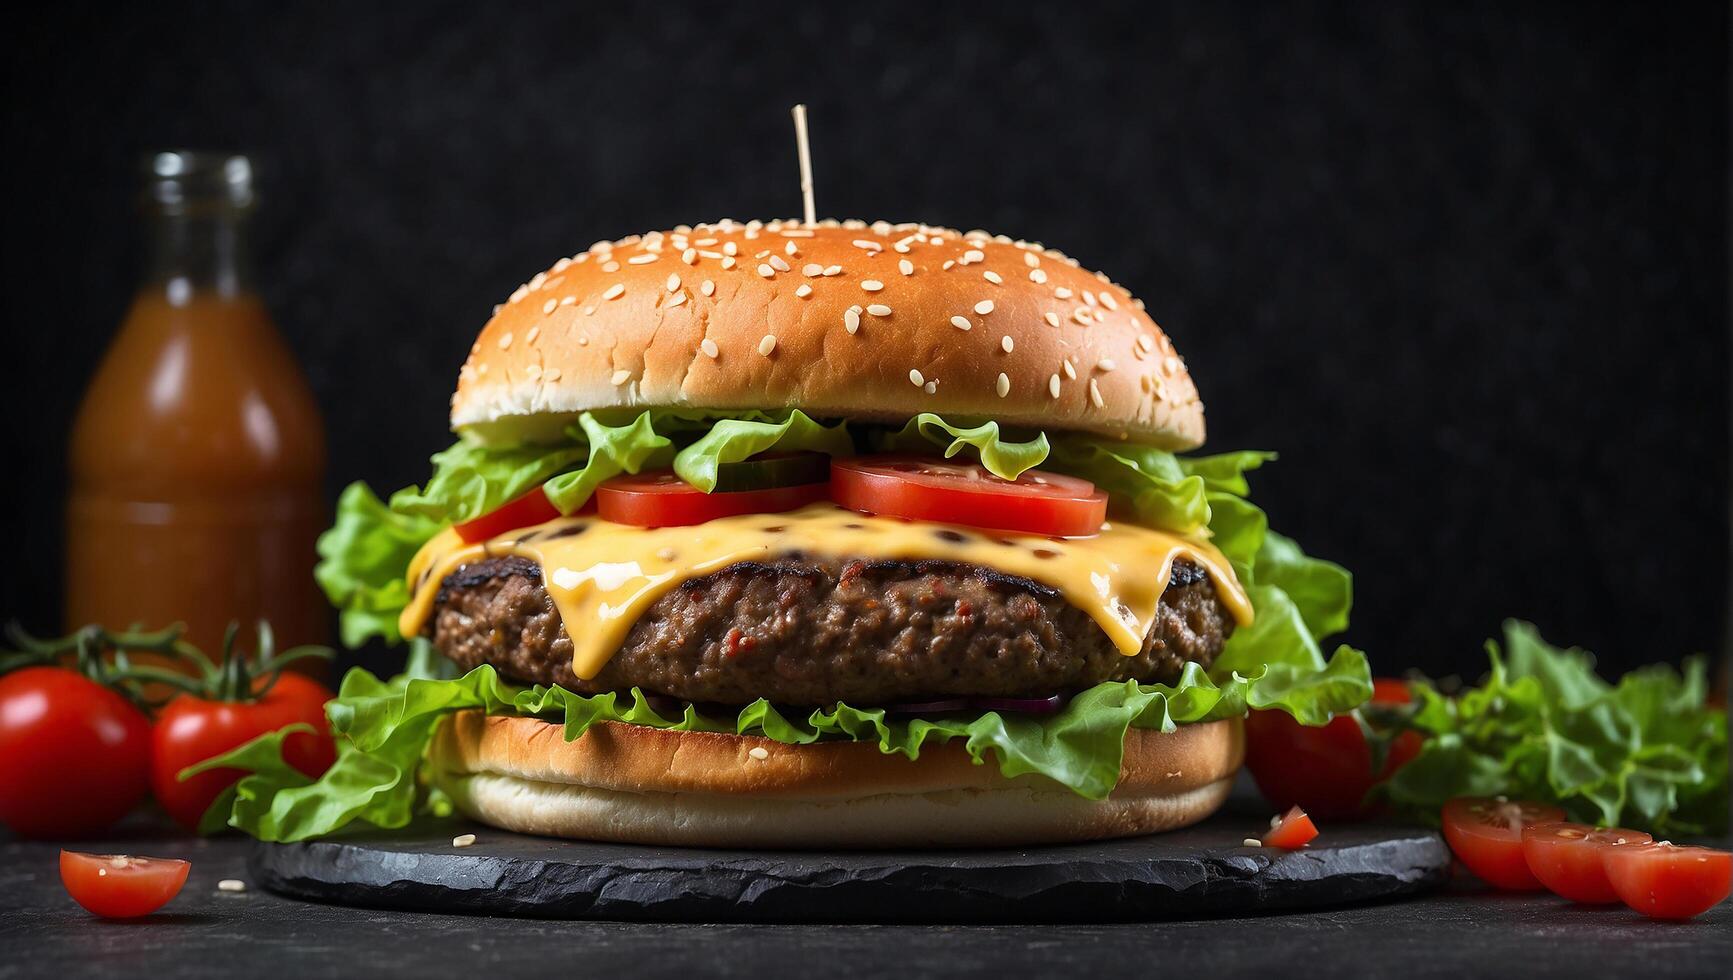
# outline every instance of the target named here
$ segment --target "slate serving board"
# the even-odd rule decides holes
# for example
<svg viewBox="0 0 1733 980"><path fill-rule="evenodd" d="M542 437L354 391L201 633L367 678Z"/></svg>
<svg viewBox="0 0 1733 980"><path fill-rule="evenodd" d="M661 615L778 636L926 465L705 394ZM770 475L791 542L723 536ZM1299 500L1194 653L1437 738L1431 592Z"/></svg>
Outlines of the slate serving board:
<svg viewBox="0 0 1733 980"><path fill-rule="evenodd" d="M555 840L508 833L455 820L430 821L399 831L296 844L256 844L248 860L253 880L283 895L346 905L487 915L684 922L1031 922L1161 920L1236 913L1302 910L1387 899L1429 890L1448 878L1450 855L1440 835L1424 829L1374 824L1328 826L1313 845L1294 853L1240 846L1266 827L1264 815L1222 813L1197 826L1166 834L1108 842L1017 849L872 852L773 852L667 848ZM451 839L461 833L476 833L476 844L457 849Z"/></svg>

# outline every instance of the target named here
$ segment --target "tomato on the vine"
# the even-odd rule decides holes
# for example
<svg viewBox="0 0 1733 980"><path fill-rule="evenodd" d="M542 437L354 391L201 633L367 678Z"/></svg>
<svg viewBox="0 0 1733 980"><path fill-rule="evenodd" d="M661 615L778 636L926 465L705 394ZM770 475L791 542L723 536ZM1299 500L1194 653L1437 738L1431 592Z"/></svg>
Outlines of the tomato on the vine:
<svg viewBox="0 0 1733 980"><path fill-rule="evenodd" d="M1005 480L973 463L955 463L933 458L887 455L834 460L831 471L831 497L840 505L860 512L919 520L1051 536L1087 536L1099 533L1107 511L1107 494L1086 480L1038 470L1025 471L1015 480Z"/></svg>
<svg viewBox="0 0 1733 980"><path fill-rule="evenodd" d="M323 709L334 694L319 682L299 674L283 672L256 701L214 700L187 694L175 698L160 713L152 736L151 787L158 802L181 826L194 830L216 797L245 774L240 770L223 768L204 771L182 781L179 776L184 769L224 753L260 735L297 723L310 725L314 731L293 733L283 741L284 760L311 778L318 778L335 760L335 747ZM266 686L263 680L254 689Z"/></svg>
<svg viewBox="0 0 1733 980"><path fill-rule="evenodd" d="M110 827L144 798L149 784L151 728L146 716L123 695L69 669L35 665L0 676L0 822L22 837L74 838L95 836Z"/></svg>
<svg viewBox="0 0 1733 980"><path fill-rule="evenodd" d="M1528 825L1561 822L1566 814L1559 807L1524 801L1511 801L1500 798L1460 797L1449 801L1442 810L1443 833L1456 857L1475 875L1495 887L1507 890L1538 891L1544 887L1529 867L1524 854L1523 830Z"/></svg>
<svg viewBox="0 0 1733 980"><path fill-rule="evenodd" d="M64 887L77 903L91 913L106 918L132 918L154 912L173 898L182 889L190 870L190 863L185 860L85 853L61 850L59 868Z"/></svg>
<svg viewBox="0 0 1733 980"><path fill-rule="evenodd" d="M1246 766L1264 797L1278 809L1299 805L1318 818L1336 820L1364 817L1368 812L1366 798L1369 791L1418 754L1423 744L1420 734L1411 730L1401 731L1387 743L1383 764L1374 770L1372 750L1359 720L1351 715L1338 716L1323 726L1305 726L1280 710L1251 711L1246 720ZM1402 705L1411 699L1406 683L1382 677L1374 681L1373 705Z"/></svg>

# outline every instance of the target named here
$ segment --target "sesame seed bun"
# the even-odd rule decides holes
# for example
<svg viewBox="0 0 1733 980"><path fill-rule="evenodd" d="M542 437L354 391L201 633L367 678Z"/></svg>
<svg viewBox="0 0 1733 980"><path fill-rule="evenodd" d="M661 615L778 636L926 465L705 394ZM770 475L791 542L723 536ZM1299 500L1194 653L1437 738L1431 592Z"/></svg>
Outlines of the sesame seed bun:
<svg viewBox="0 0 1733 980"><path fill-rule="evenodd" d="M1237 719L1183 727L1169 734L1133 728L1127 735L1119 785L1105 801L1090 801L1039 775L1005 779L992 762L976 766L958 742L928 745L916 760L882 753L874 744L841 742L789 745L759 737L670 731L611 722L596 724L568 743L561 725L530 718L487 716L471 709L443 720L429 752L434 779L466 816L489 825L524 833L647 844L725 847L805 847L999 846L1123 837L1174 829L1200 821L1222 805L1244 754L1243 724Z"/></svg>
<svg viewBox="0 0 1733 980"><path fill-rule="evenodd" d="M1191 449L1205 440L1203 409L1194 384L1169 339L1125 289L1040 244L919 225L726 221L601 243L558 263L517 289L483 329L461 370L451 412L452 425L490 443L551 438L576 413L588 410L677 406L717 410L798 407L813 415L897 421L922 411L999 420L1003 424L1129 436L1167 448Z"/></svg>

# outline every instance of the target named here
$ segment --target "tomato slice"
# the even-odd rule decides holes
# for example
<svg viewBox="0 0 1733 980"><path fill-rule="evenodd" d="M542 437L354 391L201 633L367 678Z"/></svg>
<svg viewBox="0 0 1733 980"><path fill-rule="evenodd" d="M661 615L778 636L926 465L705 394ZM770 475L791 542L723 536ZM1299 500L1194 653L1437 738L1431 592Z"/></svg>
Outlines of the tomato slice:
<svg viewBox="0 0 1733 980"><path fill-rule="evenodd" d="M105 918L131 918L155 912L179 893L188 876L191 864L184 860L118 855L104 855L62 850L60 856L60 872L63 885L74 900L89 912Z"/></svg>
<svg viewBox="0 0 1733 980"><path fill-rule="evenodd" d="M1733 885L1733 853L1696 846L1678 846L1665 841L1604 849L1602 855L1607 876L1613 889L1626 905L1650 918L1679 920L1693 917L1715 906L1727 898Z"/></svg>
<svg viewBox="0 0 1733 980"><path fill-rule="evenodd" d="M508 503L469 521L455 525L454 529L462 541L471 544L485 541L511 530L540 524L559 516L559 511L547 497L542 487L538 486Z"/></svg>
<svg viewBox="0 0 1733 980"><path fill-rule="evenodd" d="M1476 876L1499 889L1535 891L1544 887L1527 865L1523 851L1523 827L1532 824L1561 822L1565 815L1560 808L1536 803L1490 798L1460 797L1449 801L1443 808L1443 832L1454 853Z"/></svg>
<svg viewBox="0 0 1733 980"><path fill-rule="evenodd" d="M1265 846L1289 850L1295 850L1303 847L1318 836L1318 831L1311 817L1300 806L1294 806L1274 820L1270 829L1261 839Z"/></svg>
<svg viewBox="0 0 1733 980"><path fill-rule="evenodd" d="M1014 481L1002 480L979 465L905 456L870 456L833 460L831 471L831 497L848 509L917 520L1062 537L1096 535L1107 514L1107 494L1088 481L1037 470L1026 471Z"/></svg>
<svg viewBox="0 0 1733 980"><path fill-rule="evenodd" d="M686 483L669 470L614 478L602 484L596 493L599 515L607 521L643 527L691 526L726 517L754 513L770 513L792 510L829 498L829 486L823 482L755 490L706 493Z"/></svg>
<svg viewBox="0 0 1733 980"><path fill-rule="evenodd" d="M1522 831L1522 850L1527 867L1547 889L1562 897L1584 904L1606 904L1619 902L1619 898L1608 879L1603 864L1603 852L1608 848L1650 843L1651 836L1643 832L1619 828L1598 829L1587 825L1572 823L1539 823L1525 826Z"/></svg>
<svg viewBox="0 0 1733 980"><path fill-rule="evenodd" d="M1358 819L1369 814L1366 798L1370 790L1421 752L1422 739L1418 731L1404 730L1389 742L1382 766L1374 772L1372 752L1358 719L1349 715L1338 716L1323 726L1303 726L1284 710L1251 710L1246 720L1246 765L1264 798L1277 809L1298 805L1322 820ZM1407 704L1411 696L1406 683L1386 678L1375 679L1372 704ZM1376 716L1367 714L1376 727Z"/></svg>

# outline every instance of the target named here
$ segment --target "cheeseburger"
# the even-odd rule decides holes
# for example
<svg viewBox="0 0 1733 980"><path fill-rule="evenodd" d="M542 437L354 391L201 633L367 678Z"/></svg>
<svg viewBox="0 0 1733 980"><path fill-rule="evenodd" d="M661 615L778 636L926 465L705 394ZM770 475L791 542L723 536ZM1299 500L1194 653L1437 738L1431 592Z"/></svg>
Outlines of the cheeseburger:
<svg viewBox="0 0 1733 980"><path fill-rule="evenodd" d="M879 847L1020 844L1138 835L1193 824L1221 806L1243 757L1242 718L1251 707L1287 711L1310 725L1357 706L1370 692L1364 660L1346 647L1326 661L1317 642L1346 625L1348 576L1274 533L1248 497L1247 477L1269 454L1182 455L1205 441L1204 405L1172 341L1125 288L1038 243L916 224L724 221L598 243L541 271L497 307L460 368L449 420L460 441L435 456L431 479L381 501L359 483L344 493L337 524L321 541L319 579L341 611L347 643L379 636L439 654L391 682L354 672L330 714L347 748L332 775L237 806L235 823L278 840L316 835L351 819L401 825L417 805L447 805L483 824L534 834L657 844L762 847Z"/></svg>

